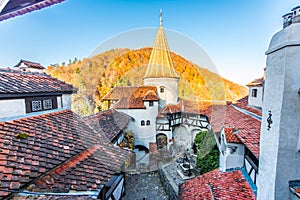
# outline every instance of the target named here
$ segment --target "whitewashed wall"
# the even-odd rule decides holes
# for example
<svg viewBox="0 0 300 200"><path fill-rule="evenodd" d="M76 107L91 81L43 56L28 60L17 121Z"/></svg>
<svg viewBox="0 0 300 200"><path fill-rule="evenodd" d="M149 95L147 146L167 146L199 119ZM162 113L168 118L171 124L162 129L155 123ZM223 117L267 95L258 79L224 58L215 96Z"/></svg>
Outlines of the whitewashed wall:
<svg viewBox="0 0 300 200"><path fill-rule="evenodd" d="M263 87L261 86L257 87L249 87L249 93L248 100L248 104L251 106L262 108L263 94ZM253 89L257 89L257 95L256 97L252 97L252 91Z"/></svg>
<svg viewBox="0 0 300 200"><path fill-rule="evenodd" d="M116 110L124 113L134 118L134 120L129 122L128 126L128 130L131 130L135 138L134 146L135 145L142 145L148 148L149 148L149 142L156 142L156 118L158 114L158 102L156 101L154 102L152 107L149 107L149 102L145 100L144 104L146 107L146 109L118 109ZM141 121L144 120L145 122L145 126L141 126ZM146 123L147 120L150 120L150 126L147 126Z"/></svg>
<svg viewBox="0 0 300 200"><path fill-rule="evenodd" d="M71 95L69 94L63 94L62 97L62 108L66 108L70 109L71 107Z"/></svg>
<svg viewBox="0 0 300 200"><path fill-rule="evenodd" d="M0 118L4 118L18 116L27 114L26 113L25 100L23 99L14 99L12 100L0 100Z"/></svg>
<svg viewBox="0 0 300 200"><path fill-rule="evenodd" d="M178 79L176 78L147 78L145 79L144 80L144 85L147 86L156 86L158 91L159 98L166 101L166 104L177 104L178 98ZM164 87L164 91L162 94L160 91L160 87Z"/></svg>

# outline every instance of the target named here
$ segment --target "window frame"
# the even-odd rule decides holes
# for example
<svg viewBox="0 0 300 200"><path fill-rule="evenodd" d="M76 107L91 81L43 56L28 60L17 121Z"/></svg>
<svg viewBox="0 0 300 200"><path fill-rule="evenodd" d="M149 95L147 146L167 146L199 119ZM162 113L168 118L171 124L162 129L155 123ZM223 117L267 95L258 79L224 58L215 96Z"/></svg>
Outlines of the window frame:
<svg viewBox="0 0 300 200"><path fill-rule="evenodd" d="M149 101L149 107L153 107L154 103L153 101Z"/></svg>
<svg viewBox="0 0 300 200"><path fill-rule="evenodd" d="M251 91L251 97L257 98L255 97L257 97L258 89L257 88L253 88Z"/></svg>
<svg viewBox="0 0 300 200"><path fill-rule="evenodd" d="M53 109L53 100L51 99L44 99L43 102L43 110L49 110ZM47 104L48 102L48 106ZM50 105L52 106L49 106Z"/></svg>
<svg viewBox="0 0 300 200"><path fill-rule="evenodd" d="M35 100L31 101L31 108L32 112L36 112L44 110L43 109L42 100ZM36 105L39 104L38 109Z"/></svg>
<svg viewBox="0 0 300 200"><path fill-rule="evenodd" d="M147 120L146 122L146 126L150 126L150 120Z"/></svg>

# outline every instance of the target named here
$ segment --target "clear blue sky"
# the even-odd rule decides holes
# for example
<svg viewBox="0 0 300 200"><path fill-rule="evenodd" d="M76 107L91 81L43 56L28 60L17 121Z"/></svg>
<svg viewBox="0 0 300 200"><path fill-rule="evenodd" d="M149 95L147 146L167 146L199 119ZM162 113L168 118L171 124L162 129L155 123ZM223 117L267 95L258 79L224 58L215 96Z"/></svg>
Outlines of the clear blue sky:
<svg viewBox="0 0 300 200"><path fill-rule="evenodd" d="M193 0L154 0L150 1L140 0L68 0L54 6L0 22L0 67L13 67L21 59L25 59L38 62L45 66L56 63L67 62L75 57L81 59L89 56L92 51L102 42L113 36L122 32L138 28L158 26L159 9L163 8L164 18L164 27L180 32L199 44L207 53L214 62L219 73L224 77L240 84L244 84L262 75L266 58L264 54L267 49L272 35L282 28L282 15L288 12L295 6L300 5L300 0Z"/></svg>

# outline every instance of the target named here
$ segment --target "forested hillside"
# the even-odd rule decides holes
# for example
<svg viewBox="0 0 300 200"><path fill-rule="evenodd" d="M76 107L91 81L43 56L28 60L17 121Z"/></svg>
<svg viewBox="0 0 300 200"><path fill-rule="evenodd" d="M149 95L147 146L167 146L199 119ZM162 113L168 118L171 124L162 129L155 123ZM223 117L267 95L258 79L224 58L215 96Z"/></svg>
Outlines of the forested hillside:
<svg viewBox="0 0 300 200"><path fill-rule="evenodd" d="M114 49L95 56L91 58L87 58L80 61L75 60L67 65L55 66L48 66L47 73L57 78L73 85L78 88L78 93L72 97L72 109L81 115L85 115L93 113L105 108L105 104L101 102L102 97L115 86L137 86L142 85L144 76L151 53L151 48L136 49L138 50L120 49ZM204 101L213 101L217 102L227 100L236 100L246 95L248 90L244 87L229 81L210 71L204 68L199 67L186 59L174 53L171 53L175 69L180 77L179 86L179 97L186 99Z"/></svg>

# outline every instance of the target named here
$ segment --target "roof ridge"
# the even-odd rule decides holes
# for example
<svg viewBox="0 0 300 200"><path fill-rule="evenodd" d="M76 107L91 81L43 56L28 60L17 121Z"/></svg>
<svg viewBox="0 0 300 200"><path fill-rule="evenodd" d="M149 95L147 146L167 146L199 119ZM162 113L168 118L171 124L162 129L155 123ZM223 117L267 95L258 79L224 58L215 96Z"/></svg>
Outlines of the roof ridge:
<svg viewBox="0 0 300 200"><path fill-rule="evenodd" d="M60 174L67 169L74 167L76 164L84 160L88 157L92 155L99 148L99 144L94 144L94 145L86 149L79 153L67 160L63 163L57 168L50 172L49 175L52 173L58 173Z"/></svg>

